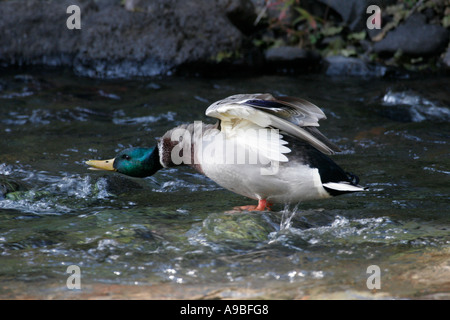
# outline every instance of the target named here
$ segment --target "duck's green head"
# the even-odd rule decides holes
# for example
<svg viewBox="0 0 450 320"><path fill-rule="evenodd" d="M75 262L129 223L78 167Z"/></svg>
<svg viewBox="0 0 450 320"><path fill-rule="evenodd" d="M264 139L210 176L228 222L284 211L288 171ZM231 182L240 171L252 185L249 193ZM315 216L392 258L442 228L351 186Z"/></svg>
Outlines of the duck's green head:
<svg viewBox="0 0 450 320"><path fill-rule="evenodd" d="M115 158L107 160L90 160L85 163L92 167L88 168L94 170L99 170L116 171L123 174L134 177L146 177L152 175L162 168L159 160L158 147L146 148L137 148L131 148L121 151Z"/></svg>

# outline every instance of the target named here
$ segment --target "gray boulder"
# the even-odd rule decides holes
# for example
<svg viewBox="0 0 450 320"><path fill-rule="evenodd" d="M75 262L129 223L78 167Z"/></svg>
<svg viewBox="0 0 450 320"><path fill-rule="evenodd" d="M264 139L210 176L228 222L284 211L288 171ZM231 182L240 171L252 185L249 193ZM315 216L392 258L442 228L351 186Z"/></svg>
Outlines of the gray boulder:
<svg viewBox="0 0 450 320"><path fill-rule="evenodd" d="M410 16L404 23L400 24L397 28L390 32L380 41L374 44L373 50L378 53L393 53L400 49L405 54L416 56L437 54L443 51L448 43L449 39L449 33L447 29L439 25L429 24L426 23L426 17L419 13L417 13Z"/></svg>
<svg viewBox="0 0 450 320"><path fill-rule="evenodd" d="M121 6L119 1L104 1L82 0L76 1L81 10L81 30L69 30L66 26L66 21L70 15L65 11L74 1L61 0L47 1L32 0L28 1L0 1L0 29L2 33L0 40L0 63L4 65L15 64L35 64L72 66L79 74L95 77L113 77L148 76L168 73L179 66L195 62L211 62L220 54L227 52L234 52L241 46L244 35L227 17L227 13L237 21L242 21L246 6L243 0L238 3L222 0L177 1L173 0L145 0L125 1L125 5ZM239 27L246 29L245 24Z"/></svg>

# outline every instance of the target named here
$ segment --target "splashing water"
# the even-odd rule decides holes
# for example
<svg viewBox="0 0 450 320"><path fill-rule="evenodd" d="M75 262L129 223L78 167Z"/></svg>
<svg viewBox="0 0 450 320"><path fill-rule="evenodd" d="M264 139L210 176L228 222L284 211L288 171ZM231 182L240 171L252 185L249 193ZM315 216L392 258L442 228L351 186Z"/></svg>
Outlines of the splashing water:
<svg viewBox="0 0 450 320"><path fill-rule="evenodd" d="M280 224L280 232L281 232L290 228L291 228L293 218L299 213L298 208L300 204L298 202L291 211L290 206L289 204L285 204L283 209L282 212L282 218Z"/></svg>

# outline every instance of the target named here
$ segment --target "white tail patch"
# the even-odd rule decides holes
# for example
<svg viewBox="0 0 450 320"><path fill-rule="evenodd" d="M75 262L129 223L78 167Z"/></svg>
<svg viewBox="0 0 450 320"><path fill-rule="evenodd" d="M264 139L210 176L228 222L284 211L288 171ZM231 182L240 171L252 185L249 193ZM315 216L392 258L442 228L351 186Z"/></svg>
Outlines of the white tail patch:
<svg viewBox="0 0 450 320"><path fill-rule="evenodd" d="M365 188L360 186L356 186L351 184L348 182L328 182L323 184L324 187L338 191L355 192L361 191L365 191Z"/></svg>

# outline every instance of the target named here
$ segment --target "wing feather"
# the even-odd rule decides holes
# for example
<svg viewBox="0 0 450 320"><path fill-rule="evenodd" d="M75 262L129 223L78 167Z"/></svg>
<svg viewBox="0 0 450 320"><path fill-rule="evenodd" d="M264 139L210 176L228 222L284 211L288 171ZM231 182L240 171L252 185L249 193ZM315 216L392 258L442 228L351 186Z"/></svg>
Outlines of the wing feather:
<svg viewBox="0 0 450 320"><path fill-rule="evenodd" d="M319 120L327 118L320 108L305 100L292 97L275 97L269 94L242 94L232 96L214 103L206 110L206 115L220 119L222 122L221 127L231 135L233 130L244 127L250 122L255 124L263 128L275 128L286 133L309 143L320 151L326 154L333 154L341 150L328 139L317 129Z"/></svg>

